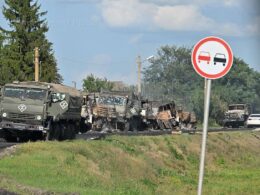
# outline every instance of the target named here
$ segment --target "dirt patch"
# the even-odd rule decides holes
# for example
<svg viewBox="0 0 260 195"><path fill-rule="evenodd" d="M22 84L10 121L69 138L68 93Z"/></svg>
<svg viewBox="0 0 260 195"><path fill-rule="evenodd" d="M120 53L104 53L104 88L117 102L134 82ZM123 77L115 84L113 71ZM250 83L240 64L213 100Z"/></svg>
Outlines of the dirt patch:
<svg viewBox="0 0 260 195"><path fill-rule="evenodd" d="M15 145L13 146L11 146L7 148L0 150L0 159L1 159L6 156L9 156L15 153L17 146Z"/></svg>

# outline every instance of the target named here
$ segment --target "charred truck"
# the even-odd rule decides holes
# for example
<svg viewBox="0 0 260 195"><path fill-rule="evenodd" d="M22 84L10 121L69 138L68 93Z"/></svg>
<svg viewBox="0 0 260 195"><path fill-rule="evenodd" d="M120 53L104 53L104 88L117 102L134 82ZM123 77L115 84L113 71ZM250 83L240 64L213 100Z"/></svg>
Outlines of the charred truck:
<svg viewBox="0 0 260 195"><path fill-rule="evenodd" d="M156 130L159 129L159 128L156 117L158 112L159 105L162 104L158 101L141 100L141 106L142 110L141 113L143 124L145 128L152 129Z"/></svg>
<svg viewBox="0 0 260 195"><path fill-rule="evenodd" d="M135 131L141 128L141 114L140 116L141 109L141 105L140 101L136 95L132 92L118 91L114 91L110 92L104 91L99 94L99 97L95 98L92 105L92 113L91 120L88 121L92 124L92 129L95 130L104 130L102 131L111 130L127 131L131 130Z"/></svg>
<svg viewBox="0 0 260 195"><path fill-rule="evenodd" d="M79 128L81 116L80 117L82 100L81 95L75 88L69 87L59 84L36 82L14 82L14 83L6 85L2 87L0 109L1 114L0 131L0 135L7 140L10 141L17 139L17 138L22 139L34 138L38 139L41 137L50 140L56 140L73 139Z"/></svg>
<svg viewBox="0 0 260 195"><path fill-rule="evenodd" d="M176 103L173 102L169 103L160 105L158 109L158 113L156 117L158 125L161 130L165 129L178 130L185 131L193 133L195 132L196 128L195 126L197 122L196 118L195 113L191 112L187 112L183 111L182 107L180 107L176 108L175 104Z"/></svg>
<svg viewBox="0 0 260 195"><path fill-rule="evenodd" d="M245 126L245 123L248 117L251 113L251 106L248 104L232 104L228 106L228 110L225 114L225 119L224 117L223 123L224 127L229 127L236 128L240 126Z"/></svg>

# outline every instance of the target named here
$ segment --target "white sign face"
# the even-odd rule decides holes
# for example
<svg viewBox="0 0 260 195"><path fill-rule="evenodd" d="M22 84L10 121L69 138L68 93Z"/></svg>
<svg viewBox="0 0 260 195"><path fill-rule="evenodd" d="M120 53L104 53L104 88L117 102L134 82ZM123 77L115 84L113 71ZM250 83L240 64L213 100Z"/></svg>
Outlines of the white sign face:
<svg viewBox="0 0 260 195"><path fill-rule="evenodd" d="M208 37L204 39L203 39L196 44L193 50L192 55L192 60L193 66L197 73L201 76L205 78L212 79L217 79L222 77L228 73L232 66L233 62L233 56L232 51L229 45L223 40L219 38L215 37Z"/></svg>

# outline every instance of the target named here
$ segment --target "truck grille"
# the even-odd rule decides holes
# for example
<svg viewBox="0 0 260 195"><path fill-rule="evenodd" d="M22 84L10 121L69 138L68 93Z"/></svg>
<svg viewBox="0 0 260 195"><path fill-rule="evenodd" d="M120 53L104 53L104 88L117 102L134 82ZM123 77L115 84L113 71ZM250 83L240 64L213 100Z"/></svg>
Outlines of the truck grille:
<svg viewBox="0 0 260 195"><path fill-rule="evenodd" d="M114 108L104 107L98 106L97 109L97 114L98 116L109 117L116 117L116 109Z"/></svg>
<svg viewBox="0 0 260 195"><path fill-rule="evenodd" d="M12 119L25 120L34 120L35 119L35 115L31 114L27 114L13 113L9 113L8 116L8 118Z"/></svg>
<svg viewBox="0 0 260 195"><path fill-rule="evenodd" d="M238 117L237 113L229 113L229 118L238 118Z"/></svg>

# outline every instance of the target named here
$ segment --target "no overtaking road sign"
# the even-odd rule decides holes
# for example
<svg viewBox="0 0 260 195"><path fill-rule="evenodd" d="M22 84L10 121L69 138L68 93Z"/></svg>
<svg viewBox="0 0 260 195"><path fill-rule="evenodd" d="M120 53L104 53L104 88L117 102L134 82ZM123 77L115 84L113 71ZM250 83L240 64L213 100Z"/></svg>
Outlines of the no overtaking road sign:
<svg viewBox="0 0 260 195"><path fill-rule="evenodd" d="M202 195L202 188L203 182L205 161L206 147L207 133L208 129L209 107L210 101L211 83L211 79L216 79L220 78L224 76L228 73L232 66L233 62L233 56L232 51L229 45L223 40L217 37L206 37L200 41L194 46L191 58L193 66L195 70L198 74L206 79L205 86L205 97L204 114L203 129L201 150L200 167L199 174L198 191L198 195Z"/></svg>
<svg viewBox="0 0 260 195"><path fill-rule="evenodd" d="M205 78L212 79L217 79L222 77L228 73L232 66L233 62L233 54L231 49L229 45L224 40L217 37L206 37L197 43L194 47L192 54L192 60L193 66L197 73L201 76Z"/></svg>

